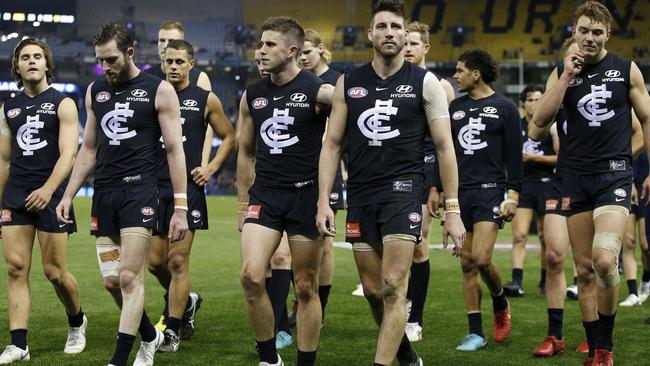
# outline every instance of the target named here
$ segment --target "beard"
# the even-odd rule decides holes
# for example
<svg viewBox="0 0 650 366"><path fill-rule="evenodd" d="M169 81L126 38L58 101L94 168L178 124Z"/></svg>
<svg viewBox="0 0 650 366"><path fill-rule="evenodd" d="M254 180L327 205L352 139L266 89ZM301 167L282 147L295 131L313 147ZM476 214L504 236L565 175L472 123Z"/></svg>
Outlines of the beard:
<svg viewBox="0 0 650 366"><path fill-rule="evenodd" d="M110 71L106 72L106 75L105 75L107 83L112 86L116 86L126 81L127 81L130 67L129 63L125 63L122 68L119 69L117 73Z"/></svg>

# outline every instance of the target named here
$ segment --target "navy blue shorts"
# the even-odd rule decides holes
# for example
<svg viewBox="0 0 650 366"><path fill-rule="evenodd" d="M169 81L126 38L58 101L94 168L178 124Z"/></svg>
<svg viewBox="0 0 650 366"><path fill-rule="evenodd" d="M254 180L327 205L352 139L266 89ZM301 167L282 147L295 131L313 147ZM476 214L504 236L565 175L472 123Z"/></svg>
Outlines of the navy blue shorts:
<svg viewBox="0 0 650 366"><path fill-rule="evenodd" d="M413 201L402 201L398 202L377 203L361 207L348 207L346 222L346 241L353 243L366 243L374 247L382 244L382 240L383 236L393 234L404 234L416 236L416 241L419 242L421 233L422 209L421 202Z"/></svg>
<svg viewBox="0 0 650 366"><path fill-rule="evenodd" d="M633 179L631 171L620 171L607 173L590 175L576 175L568 173L565 176L565 190L563 191L562 210L567 212L571 215L582 212L594 210L596 208L607 205L615 205L624 207L630 210L631 206L631 187Z"/></svg>
<svg viewBox="0 0 650 366"><path fill-rule="evenodd" d="M187 182L188 209L187 214L188 228L191 230L208 230L208 218L207 205L205 195L203 188L192 182ZM173 188L170 181L169 184L158 184L158 222L156 234L166 234L169 230L169 224L174 211L174 207Z"/></svg>
<svg viewBox="0 0 650 366"><path fill-rule="evenodd" d="M112 236L120 234L120 229L131 227L143 227L157 231L157 222L158 192L157 185L153 184L143 184L126 189L111 191L94 192L92 203L90 227L91 234L97 237L102 236Z"/></svg>
<svg viewBox="0 0 650 366"><path fill-rule="evenodd" d="M500 188L493 188L459 189L459 203L461 210L461 218L467 232L473 231L473 225L479 222L484 221L492 222L496 223L499 228L503 227L504 221L499 212L499 205L504 199L504 190Z"/></svg>
<svg viewBox="0 0 650 366"><path fill-rule="evenodd" d="M63 224L58 222L56 212L56 207L59 203L66 188L62 184L52 195L51 199L46 208L37 212L29 212L25 207L25 200L29 194L37 189L17 186L10 183L6 186L2 202L2 210L0 220L1 226L22 225L31 225L40 231L54 233L69 233L76 232L77 229L75 221L73 208L70 209L70 217L73 222L72 224Z"/></svg>

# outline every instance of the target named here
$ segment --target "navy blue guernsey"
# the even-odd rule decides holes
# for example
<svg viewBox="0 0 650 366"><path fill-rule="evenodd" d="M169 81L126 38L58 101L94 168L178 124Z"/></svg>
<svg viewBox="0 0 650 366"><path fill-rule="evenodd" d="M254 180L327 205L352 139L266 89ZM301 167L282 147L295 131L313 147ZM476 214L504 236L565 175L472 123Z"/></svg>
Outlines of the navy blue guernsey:
<svg viewBox="0 0 650 366"><path fill-rule="evenodd" d="M522 181L522 144L519 111L513 102L499 94L495 93L489 96L475 101L468 94L452 101L450 105L452 136L454 142L459 174L459 185L461 189L469 189L497 187L507 189L511 189L520 192Z"/></svg>
<svg viewBox="0 0 650 366"><path fill-rule="evenodd" d="M318 76L321 79L326 83L335 86L339 77L342 75L338 72L330 68L325 72Z"/></svg>
<svg viewBox="0 0 650 366"><path fill-rule="evenodd" d="M155 106L155 100L158 87L163 80L149 74L141 73L138 76L117 86L110 86L103 77L95 81L91 89L92 107L97 125L97 148L95 178L95 190L102 191L120 190L135 185L157 182L159 158L158 146L161 133Z"/></svg>
<svg viewBox="0 0 650 366"><path fill-rule="evenodd" d="M246 91L247 103L255 125L256 143L255 185L273 189L289 189L317 185L318 163L326 119L326 113L316 114L317 95L323 81L309 71L301 70L292 80L281 86L274 84L268 76L249 86Z"/></svg>
<svg viewBox="0 0 650 366"><path fill-rule="evenodd" d="M177 93L178 99L180 104L181 120L183 138L182 138L186 164L188 181L193 181L191 171L195 168L201 166L202 153L207 127L205 120L206 109L209 92L193 84L188 84L190 85ZM164 143L162 137L160 139L160 153L159 182L169 183L171 179Z"/></svg>
<svg viewBox="0 0 650 366"><path fill-rule="evenodd" d="M542 141L534 141L528 137L528 121L525 117L521 119L521 127L523 148L523 152L532 155L555 155L552 138L549 133ZM524 181L528 182L537 181L544 178L549 178L553 176L554 166L552 165L533 162L523 162L523 171Z"/></svg>
<svg viewBox="0 0 650 366"><path fill-rule="evenodd" d="M372 204L400 201L421 201L424 177L423 168L423 139L428 127L423 104L423 83L427 71L415 66L408 62L404 62L403 66L393 75L385 79L380 78L369 63L358 68L345 75L344 84L345 98L348 110L346 133L348 163L348 202L350 207L361 207Z"/></svg>
<svg viewBox="0 0 650 366"><path fill-rule="evenodd" d="M648 159L647 155L645 151L638 155L636 159L634 159L633 164L633 180L636 185L641 185L648 176L649 172ZM638 191L639 195L642 193Z"/></svg>
<svg viewBox="0 0 650 366"><path fill-rule="evenodd" d="M4 116L10 128L12 136L12 143L9 180L12 185L31 188L37 188L43 185L49 178L59 157L59 119L57 113L61 102L67 96L51 87L32 98L23 92L21 92L4 103Z"/></svg>
<svg viewBox="0 0 650 366"><path fill-rule="evenodd" d="M585 64L580 74L572 79L564 95L563 104L567 115L568 127L568 165L572 172L581 175L597 174L616 171L631 171L631 147L630 142L632 134L631 115L631 104L629 100L630 72L631 62L623 59L609 51L602 60L595 64ZM558 65L558 75L562 74L564 65Z"/></svg>
<svg viewBox="0 0 650 366"><path fill-rule="evenodd" d="M160 63L146 70L143 72L156 76L162 80L166 80L166 74L162 71ZM198 81L201 71L196 65L190 71L189 76L190 84L197 85Z"/></svg>

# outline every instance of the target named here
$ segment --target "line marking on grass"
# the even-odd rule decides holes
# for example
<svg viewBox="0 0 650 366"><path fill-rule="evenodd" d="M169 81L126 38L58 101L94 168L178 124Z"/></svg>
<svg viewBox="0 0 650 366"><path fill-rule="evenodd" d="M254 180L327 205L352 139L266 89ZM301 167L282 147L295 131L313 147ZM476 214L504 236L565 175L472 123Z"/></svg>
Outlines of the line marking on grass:
<svg viewBox="0 0 650 366"><path fill-rule="evenodd" d="M497 251L511 251L512 247L512 243L496 243L494 249ZM334 247L338 248L351 250L352 248L351 243L337 241L333 243ZM541 246L537 243L526 244L526 250L529 252L540 252ZM439 250L443 250L442 244L429 244L429 249ZM453 248L453 244L450 244L447 250L451 250Z"/></svg>

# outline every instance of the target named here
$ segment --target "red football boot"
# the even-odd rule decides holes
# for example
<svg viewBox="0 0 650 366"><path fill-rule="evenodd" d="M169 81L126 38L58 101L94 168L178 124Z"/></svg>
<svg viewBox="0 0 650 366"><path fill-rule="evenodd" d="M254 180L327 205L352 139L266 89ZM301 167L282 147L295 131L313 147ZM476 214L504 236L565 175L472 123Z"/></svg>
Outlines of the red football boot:
<svg viewBox="0 0 650 366"><path fill-rule="evenodd" d="M496 343L500 343L506 341L511 331L512 323L510 313L510 309L509 305L505 310L501 311L494 312L493 331L493 338Z"/></svg>
<svg viewBox="0 0 650 366"><path fill-rule="evenodd" d="M613 352L608 351L605 349L596 349L595 352L594 359L591 366L612 366L614 365L613 358Z"/></svg>
<svg viewBox="0 0 650 366"><path fill-rule="evenodd" d="M551 357L555 355L564 353L565 349L565 340L559 340L554 336L547 336L544 341L540 346L533 350L533 354L538 357Z"/></svg>
<svg viewBox="0 0 650 366"><path fill-rule="evenodd" d="M581 344L576 350L577 353L583 353L585 354L589 352L589 346L587 340L584 340Z"/></svg>

